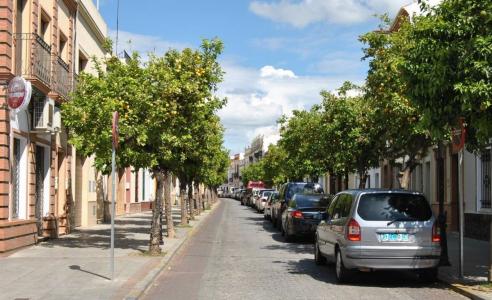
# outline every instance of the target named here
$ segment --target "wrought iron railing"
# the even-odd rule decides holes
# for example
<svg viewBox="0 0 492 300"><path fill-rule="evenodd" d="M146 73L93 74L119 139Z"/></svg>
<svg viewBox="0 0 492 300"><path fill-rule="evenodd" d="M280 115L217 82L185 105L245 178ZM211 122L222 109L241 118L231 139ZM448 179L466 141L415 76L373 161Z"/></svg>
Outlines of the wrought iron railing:
<svg viewBox="0 0 492 300"><path fill-rule="evenodd" d="M65 99L68 99L69 95L73 88L73 79L72 74L70 71L69 65L63 61L63 59L56 55L55 68L55 79L54 90Z"/></svg>
<svg viewBox="0 0 492 300"><path fill-rule="evenodd" d="M31 78L36 78L48 86L51 84L51 47L38 35L34 33L18 33L14 35L15 49L15 74Z"/></svg>

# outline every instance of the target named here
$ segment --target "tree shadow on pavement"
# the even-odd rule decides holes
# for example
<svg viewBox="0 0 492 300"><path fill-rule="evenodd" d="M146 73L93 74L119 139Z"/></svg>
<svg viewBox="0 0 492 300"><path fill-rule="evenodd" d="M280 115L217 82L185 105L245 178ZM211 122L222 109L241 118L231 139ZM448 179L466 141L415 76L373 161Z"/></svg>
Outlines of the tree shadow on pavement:
<svg viewBox="0 0 492 300"><path fill-rule="evenodd" d="M115 220L115 249L129 249L141 251L145 251L148 246L151 224L150 213L146 216L129 216ZM68 235L62 236L57 239L49 240L40 244L39 247L51 248L55 247L76 248L94 248L106 250L110 248L110 226L106 224L102 225L98 225L88 228L78 228ZM166 235L164 226L164 236ZM180 222L173 222L176 224Z"/></svg>

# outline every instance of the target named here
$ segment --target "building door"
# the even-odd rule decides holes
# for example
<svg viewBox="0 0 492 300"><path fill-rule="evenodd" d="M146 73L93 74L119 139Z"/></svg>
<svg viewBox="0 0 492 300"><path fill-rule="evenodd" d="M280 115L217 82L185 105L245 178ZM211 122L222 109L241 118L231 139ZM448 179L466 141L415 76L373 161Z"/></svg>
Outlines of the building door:
<svg viewBox="0 0 492 300"><path fill-rule="evenodd" d="M45 159L45 148L41 146L36 146L35 155L35 212L35 216L37 221L37 225L38 235L42 235L43 230L42 225L43 208L44 204L43 202L44 198L44 194L45 164L44 165Z"/></svg>
<svg viewBox="0 0 492 300"><path fill-rule="evenodd" d="M74 227L80 227L82 223L82 203L83 181L83 166L84 160L81 156L77 154L76 156L75 173L75 192L73 212L72 216L73 218L72 223Z"/></svg>

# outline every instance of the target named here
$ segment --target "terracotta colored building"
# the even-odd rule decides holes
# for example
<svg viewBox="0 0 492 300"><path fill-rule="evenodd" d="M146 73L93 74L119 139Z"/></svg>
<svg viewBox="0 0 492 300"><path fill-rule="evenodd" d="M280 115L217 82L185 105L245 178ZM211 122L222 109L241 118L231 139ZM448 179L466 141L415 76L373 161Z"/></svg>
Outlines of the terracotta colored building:
<svg viewBox="0 0 492 300"><path fill-rule="evenodd" d="M0 0L0 253L35 243L40 239L68 233L78 220L76 212L89 219L88 207L84 210L78 207L74 197L78 178L85 178L89 170L77 165L77 153L68 143L67 134L61 122L62 117L60 107L63 102L68 100L76 82L76 73L90 69L89 57L93 55L99 56L104 55L102 46L107 35L106 25L91 0ZM8 108L8 87L12 80L22 78L33 88L29 104L24 110ZM95 183L87 181L87 186L80 181L81 189L86 187L89 192L95 189Z"/></svg>

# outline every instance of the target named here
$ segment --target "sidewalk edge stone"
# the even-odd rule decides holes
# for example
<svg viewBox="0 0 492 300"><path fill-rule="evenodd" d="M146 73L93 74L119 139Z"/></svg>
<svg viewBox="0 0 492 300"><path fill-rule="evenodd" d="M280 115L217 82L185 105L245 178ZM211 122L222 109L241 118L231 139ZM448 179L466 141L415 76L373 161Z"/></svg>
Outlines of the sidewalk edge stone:
<svg viewBox="0 0 492 300"><path fill-rule="evenodd" d="M492 297L487 297L483 296L476 292L470 290L466 288L446 281L441 279L439 279L442 283L446 284L452 290L457 293L469 298L473 300L491 300L492 298Z"/></svg>
<svg viewBox="0 0 492 300"><path fill-rule="evenodd" d="M179 251L183 245L184 245L200 226L199 225L205 221L216 209L221 203L221 200L220 200L214 204L208 212L207 214L197 221L194 225L176 245L171 248L167 254L162 259L157 266L150 270L147 274L142 280L138 281L132 289L123 299L128 300L132 300L139 299L150 287L157 277L170 263L174 257Z"/></svg>

